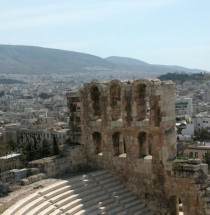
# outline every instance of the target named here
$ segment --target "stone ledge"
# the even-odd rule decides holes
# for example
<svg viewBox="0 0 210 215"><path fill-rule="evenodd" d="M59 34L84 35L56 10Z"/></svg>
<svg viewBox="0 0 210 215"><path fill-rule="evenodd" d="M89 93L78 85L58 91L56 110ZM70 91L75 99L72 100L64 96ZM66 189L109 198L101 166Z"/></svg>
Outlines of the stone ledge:
<svg viewBox="0 0 210 215"><path fill-rule="evenodd" d="M119 119L115 121L111 121L111 126L114 127L120 127L124 124L123 123L122 119Z"/></svg>
<svg viewBox="0 0 210 215"><path fill-rule="evenodd" d="M178 177L184 178L199 179L206 179L208 174L208 165L206 164L201 163L201 160L199 159L191 159L187 160L175 160L175 161L172 166L172 172L173 176Z"/></svg>
<svg viewBox="0 0 210 215"><path fill-rule="evenodd" d="M141 126L145 127L149 126L149 119L146 119L142 121L136 121L136 127L143 127Z"/></svg>
<svg viewBox="0 0 210 215"><path fill-rule="evenodd" d="M99 118L98 120L90 121L90 126L95 126L96 127L101 126L102 122L101 118L100 120Z"/></svg>

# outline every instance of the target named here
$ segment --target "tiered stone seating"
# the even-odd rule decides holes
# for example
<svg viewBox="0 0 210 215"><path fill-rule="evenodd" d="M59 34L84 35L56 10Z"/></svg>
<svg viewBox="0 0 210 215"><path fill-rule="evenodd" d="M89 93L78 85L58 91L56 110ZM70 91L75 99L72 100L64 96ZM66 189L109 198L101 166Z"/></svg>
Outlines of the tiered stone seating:
<svg viewBox="0 0 210 215"><path fill-rule="evenodd" d="M33 194L18 202L6 211L5 211L3 215L24 215L28 214L33 215L57 215L61 214L70 215L108 215L151 215L153 214L144 204L140 202L138 198L125 188L126 187L117 180L106 170L101 170L84 175L73 177L68 180L64 180L51 185Z"/></svg>

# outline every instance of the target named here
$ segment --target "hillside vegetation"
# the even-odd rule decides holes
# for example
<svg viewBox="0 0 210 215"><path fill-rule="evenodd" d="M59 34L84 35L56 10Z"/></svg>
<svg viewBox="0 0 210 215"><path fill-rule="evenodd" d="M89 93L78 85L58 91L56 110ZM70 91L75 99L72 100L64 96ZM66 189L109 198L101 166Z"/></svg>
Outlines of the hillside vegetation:
<svg viewBox="0 0 210 215"><path fill-rule="evenodd" d="M162 75L158 77L161 80L171 80L175 82L179 81L179 82L183 83L183 82L192 80L199 81L203 81L210 80L210 75L207 73L196 73L192 74L182 73L168 73L163 75Z"/></svg>
<svg viewBox="0 0 210 215"><path fill-rule="evenodd" d="M120 57L116 56L110 57L104 59L93 55L70 51L67 51L55 49L27 46L4 45L0 45L0 74L15 74L38 75L59 74L78 75L82 75L83 77L91 75L92 78L111 78L109 77L118 78L135 78L152 77L156 77L162 74L185 71L183 72L193 72L191 73L200 72L205 72L197 69L190 69L182 67L176 66L156 65L152 64L132 58Z"/></svg>
<svg viewBox="0 0 210 215"><path fill-rule="evenodd" d="M9 84L7 85L12 84L25 84L25 82L13 79L6 79L2 78L4 79L0 78L0 84Z"/></svg>

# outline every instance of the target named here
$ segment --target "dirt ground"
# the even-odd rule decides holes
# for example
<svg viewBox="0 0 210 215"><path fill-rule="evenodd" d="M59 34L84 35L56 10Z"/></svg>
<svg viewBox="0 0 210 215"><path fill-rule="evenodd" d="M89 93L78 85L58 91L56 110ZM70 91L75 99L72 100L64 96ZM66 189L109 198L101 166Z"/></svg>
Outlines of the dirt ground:
<svg viewBox="0 0 210 215"><path fill-rule="evenodd" d="M8 193L8 195L6 196L0 197L0 215L7 209L17 202L19 200L27 196L28 195L33 193L37 191L37 190L47 186L60 180L62 180L63 179L50 178L48 179L47 179L40 181L34 183L26 186L22 186L18 189L12 192Z"/></svg>

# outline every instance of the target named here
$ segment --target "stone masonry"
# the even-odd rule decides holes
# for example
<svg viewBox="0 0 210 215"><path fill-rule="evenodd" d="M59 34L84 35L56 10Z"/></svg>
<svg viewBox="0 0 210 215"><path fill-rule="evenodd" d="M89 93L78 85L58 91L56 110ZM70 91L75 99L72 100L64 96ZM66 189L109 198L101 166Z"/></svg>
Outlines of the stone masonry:
<svg viewBox="0 0 210 215"><path fill-rule="evenodd" d="M105 83L93 82L85 84L83 88L76 92L67 94L69 114L70 119L69 124L71 132L71 141L79 143L84 147L84 151L88 166L109 169L133 192L138 195L140 199L146 203L155 214L166 215L177 215L179 212L179 203L182 202L183 206L183 211L185 215L201 215L210 214L210 203L208 183L207 164L202 164L200 160L176 160L176 142L174 92L174 86L171 81L163 82L157 79L140 79L133 81L124 81L115 80Z"/></svg>

